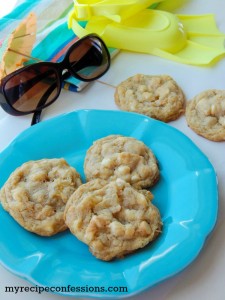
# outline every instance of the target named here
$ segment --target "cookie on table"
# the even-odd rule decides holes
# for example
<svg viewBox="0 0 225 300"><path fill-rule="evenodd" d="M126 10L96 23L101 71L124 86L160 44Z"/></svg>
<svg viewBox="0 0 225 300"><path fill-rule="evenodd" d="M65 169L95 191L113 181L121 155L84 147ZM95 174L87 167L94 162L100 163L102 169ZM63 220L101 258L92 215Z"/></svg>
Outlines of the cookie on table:
<svg viewBox="0 0 225 300"><path fill-rule="evenodd" d="M170 76L166 75L158 75L154 76L150 75L138 74L131 77L119 84L116 89L114 96L116 105L122 110L143 114L152 118L160 120L164 122L168 122L177 119L180 115L184 113L185 109L185 97L183 92L177 84Z"/></svg>
<svg viewBox="0 0 225 300"><path fill-rule="evenodd" d="M225 90L219 90L213 89L211 90L207 90L202 92L193 98L192 100L188 101L186 111L186 119L189 127L193 130L198 134L210 140L215 141L225 141Z"/></svg>
<svg viewBox="0 0 225 300"><path fill-rule="evenodd" d="M106 180L96 179L80 186L70 198L66 206L64 214L65 222L73 234L80 240L88 245L90 250L93 255L102 260L107 261L117 258L121 258L125 255L145 246L156 238L161 231L162 224L160 214L156 206L151 203L153 196L148 190L135 190L132 186L121 179L107 183Z"/></svg>
<svg viewBox="0 0 225 300"><path fill-rule="evenodd" d="M43 160L31 161L25 163L16 169L10 176L2 188L0 194L0 198L3 208L23 227L27 230L43 236L50 236L67 229L63 217L65 205L72 194L81 184L80 176L74 168L68 165L64 159L41 159Z"/></svg>
<svg viewBox="0 0 225 300"><path fill-rule="evenodd" d="M84 170L87 181L89 181L98 178L106 180L115 180L116 178L120 178L131 184L133 186L138 189L146 188L155 184L159 178L159 170L156 159L152 151L142 142L134 138L120 135L111 135L95 141L91 147L87 151L84 164Z"/></svg>

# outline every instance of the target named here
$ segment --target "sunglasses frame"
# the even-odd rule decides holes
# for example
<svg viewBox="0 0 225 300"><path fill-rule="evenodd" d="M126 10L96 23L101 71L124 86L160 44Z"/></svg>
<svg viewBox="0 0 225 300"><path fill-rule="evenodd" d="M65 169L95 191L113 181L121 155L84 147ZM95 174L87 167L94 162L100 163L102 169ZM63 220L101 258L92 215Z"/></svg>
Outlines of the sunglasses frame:
<svg viewBox="0 0 225 300"><path fill-rule="evenodd" d="M3 110L12 115L16 116L20 116L29 114L37 112L51 105L59 96L62 88L63 76L63 71L66 70L66 73L82 81L86 82L90 82L95 80L99 78L105 74L108 70L110 66L110 55L107 47L103 40L96 34L92 33L92 34L87 35L80 39L75 42L67 51L62 61L60 62L40 62L29 65L21 68L13 72L2 78L0 86L0 105L3 109ZM36 109L24 112L19 111L15 109L7 98L5 91L5 86L8 81L16 75L20 74L21 72L37 67L46 66L50 69L54 69L57 76L57 83L59 83L58 91L52 100L43 106L37 107ZM108 64L105 70L100 74L92 78L83 78L78 74L70 67L70 63L69 59L70 55L76 47L77 48L83 41L94 38L98 40L104 48Z"/></svg>

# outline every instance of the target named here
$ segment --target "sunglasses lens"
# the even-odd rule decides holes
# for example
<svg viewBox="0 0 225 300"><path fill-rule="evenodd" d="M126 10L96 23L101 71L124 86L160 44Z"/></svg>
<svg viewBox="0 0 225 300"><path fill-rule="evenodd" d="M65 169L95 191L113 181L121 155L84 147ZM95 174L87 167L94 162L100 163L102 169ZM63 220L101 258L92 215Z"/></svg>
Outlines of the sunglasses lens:
<svg viewBox="0 0 225 300"><path fill-rule="evenodd" d="M48 65L40 64L32 65L25 69L21 69L21 71L9 79L4 86L4 90L5 96L13 108L20 112L24 112L24 113L33 111L37 109L42 109L50 103L55 100L59 93L60 85L57 72L55 69Z"/></svg>
<svg viewBox="0 0 225 300"><path fill-rule="evenodd" d="M81 40L76 44L74 46L69 55L69 60L71 71L79 76L82 80L93 80L101 76L108 70L110 63L110 58L108 50L101 40L94 36Z"/></svg>

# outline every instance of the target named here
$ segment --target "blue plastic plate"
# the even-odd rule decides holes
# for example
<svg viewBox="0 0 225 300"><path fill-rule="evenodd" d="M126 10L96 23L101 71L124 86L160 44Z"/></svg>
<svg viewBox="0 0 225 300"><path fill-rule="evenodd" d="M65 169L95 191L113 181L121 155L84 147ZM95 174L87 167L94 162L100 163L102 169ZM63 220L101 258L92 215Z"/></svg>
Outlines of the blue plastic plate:
<svg viewBox="0 0 225 300"><path fill-rule="evenodd" d="M47 158L63 157L80 172L84 182L83 164L86 151L95 140L111 134L120 134L134 137L142 141L153 150L159 162L161 178L152 190L155 197L154 202L160 210L164 226L162 234L156 241L142 249L121 259L110 262L104 262L97 259L90 253L87 246L78 240L68 231L56 235L52 237L40 237L25 230L17 224L9 214L0 207L1 228L0 233L0 258L2 265L12 272L36 285L47 287L64 287L64 289L55 289L59 294L75 296L111 298L127 297L140 292L176 274L192 262L198 255L208 235L212 231L217 218L218 202L217 181L214 169L204 154L195 146L191 140L177 130L163 123L138 114L115 111L82 110L60 116L31 127L18 136L0 155L0 186L1 188L12 171L26 161ZM127 287L127 292L119 291L119 287ZM108 291L108 287L114 287L114 291Z"/></svg>

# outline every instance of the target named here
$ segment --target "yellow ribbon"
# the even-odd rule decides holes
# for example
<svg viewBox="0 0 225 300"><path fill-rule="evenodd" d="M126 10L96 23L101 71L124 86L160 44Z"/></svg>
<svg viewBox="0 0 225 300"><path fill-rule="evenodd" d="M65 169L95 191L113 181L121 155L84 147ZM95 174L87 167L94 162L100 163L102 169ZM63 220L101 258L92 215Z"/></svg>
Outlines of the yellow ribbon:
<svg viewBox="0 0 225 300"><path fill-rule="evenodd" d="M103 16L115 22L119 22L132 16L137 14L139 12L148 7L157 1L157 2L161 2L166 0L115 0L117 1L107 0L102 1L94 0L74 0L74 12L76 16L77 20L90 20L94 16Z"/></svg>

